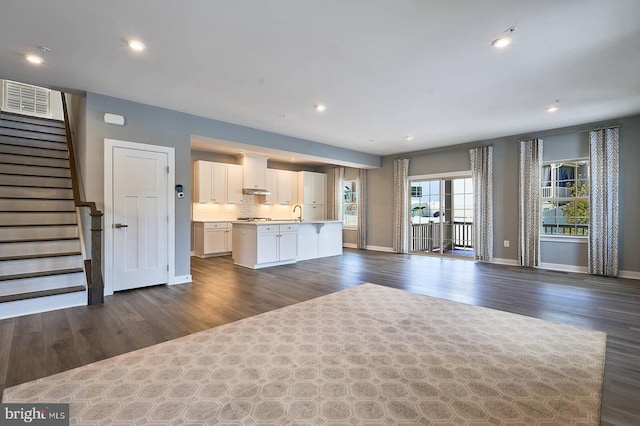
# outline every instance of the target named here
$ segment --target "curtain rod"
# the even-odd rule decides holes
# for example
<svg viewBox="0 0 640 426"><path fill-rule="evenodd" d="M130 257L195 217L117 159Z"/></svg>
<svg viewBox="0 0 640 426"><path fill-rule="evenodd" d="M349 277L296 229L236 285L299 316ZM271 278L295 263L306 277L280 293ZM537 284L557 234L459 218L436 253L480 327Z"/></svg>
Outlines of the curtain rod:
<svg viewBox="0 0 640 426"><path fill-rule="evenodd" d="M588 132L601 130L613 128L619 128L623 127L622 123L614 125L604 126L582 130L569 130L553 132L554 131L549 131L549 133L543 132L545 131L540 132L538 137L529 136L523 137L519 137L518 140L531 139L537 139L546 137L551 136L556 136L574 133L588 133Z"/></svg>

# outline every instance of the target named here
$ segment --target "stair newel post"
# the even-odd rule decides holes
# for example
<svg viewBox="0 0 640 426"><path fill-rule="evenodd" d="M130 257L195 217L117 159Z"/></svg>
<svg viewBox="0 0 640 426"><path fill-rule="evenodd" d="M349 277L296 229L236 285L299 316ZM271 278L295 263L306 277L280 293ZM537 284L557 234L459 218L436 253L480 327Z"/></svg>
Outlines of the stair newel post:
<svg viewBox="0 0 640 426"><path fill-rule="evenodd" d="M102 221L103 213L100 211L93 211L90 213L91 219L91 269L90 273L91 277L91 285L88 290L88 301L89 305L96 305L104 303L104 285L101 271L102 247Z"/></svg>

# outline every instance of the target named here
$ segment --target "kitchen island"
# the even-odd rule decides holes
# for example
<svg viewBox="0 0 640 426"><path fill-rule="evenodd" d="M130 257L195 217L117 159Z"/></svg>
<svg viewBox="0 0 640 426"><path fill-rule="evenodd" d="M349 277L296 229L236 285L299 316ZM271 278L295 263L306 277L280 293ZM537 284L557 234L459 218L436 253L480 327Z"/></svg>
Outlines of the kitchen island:
<svg viewBox="0 0 640 426"><path fill-rule="evenodd" d="M242 221L232 222L233 232L233 258L236 265L256 269L294 263L298 261L338 255L342 255L342 222L326 220L301 222L297 221Z"/></svg>

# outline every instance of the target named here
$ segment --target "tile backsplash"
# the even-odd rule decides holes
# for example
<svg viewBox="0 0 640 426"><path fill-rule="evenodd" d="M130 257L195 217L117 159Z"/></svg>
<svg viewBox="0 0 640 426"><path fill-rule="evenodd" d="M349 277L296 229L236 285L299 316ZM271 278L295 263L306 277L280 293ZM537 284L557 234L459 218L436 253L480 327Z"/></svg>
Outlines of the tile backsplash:
<svg viewBox="0 0 640 426"><path fill-rule="evenodd" d="M292 219L298 216L292 213L293 205L264 205L264 196L250 195L245 195L241 204L217 204L209 203L205 204L195 203L192 204L192 221L230 221L235 220L239 217L268 217L274 219Z"/></svg>

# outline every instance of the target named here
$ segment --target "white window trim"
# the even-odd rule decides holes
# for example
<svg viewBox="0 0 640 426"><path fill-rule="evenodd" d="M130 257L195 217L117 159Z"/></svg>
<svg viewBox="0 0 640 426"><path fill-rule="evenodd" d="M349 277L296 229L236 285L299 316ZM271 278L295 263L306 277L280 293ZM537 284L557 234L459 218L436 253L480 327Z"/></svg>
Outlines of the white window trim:
<svg viewBox="0 0 640 426"><path fill-rule="evenodd" d="M540 217L539 242L571 243L576 244L588 244L589 239L588 235L581 236L575 235L565 235L559 234L555 235L543 233L544 227L542 221L543 212L541 207L540 212ZM589 157L578 157L578 158L559 160L555 160L543 161L543 166L551 165L553 163L560 163L571 162L586 161L589 165L589 175L591 172L591 163ZM573 197L569 198L565 197L542 197L541 194L540 199L541 205L543 200L570 201L585 199L590 200L590 197ZM542 188L542 179L539 186ZM589 214L591 214L591 208L589 208Z"/></svg>

